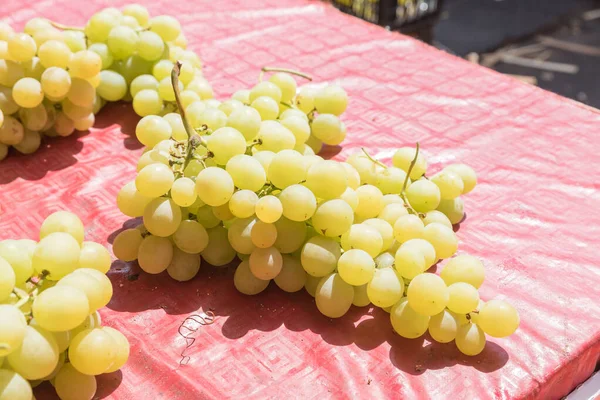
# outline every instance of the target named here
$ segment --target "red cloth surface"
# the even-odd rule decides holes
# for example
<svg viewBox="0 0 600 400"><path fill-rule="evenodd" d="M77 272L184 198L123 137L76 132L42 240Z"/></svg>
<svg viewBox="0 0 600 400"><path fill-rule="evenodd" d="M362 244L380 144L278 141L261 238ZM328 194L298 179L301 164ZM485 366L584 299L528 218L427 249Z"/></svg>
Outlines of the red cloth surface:
<svg viewBox="0 0 600 400"><path fill-rule="evenodd" d="M101 313L105 323L123 331L133 345L129 362L120 372L99 377L99 397L116 399L295 398L448 399L558 399L592 374L600 353L600 277L598 255L600 219L599 112L455 58L406 37L344 15L326 4L301 0L146 1L152 12L177 15L194 50L199 52L218 99L256 83L260 66L295 67L313 75L317 81L336 81L345 87L352 99L344 117L349 133L339 159L364 146L388 158L393 148L420 141L433 173L450 162L466 162L478 172L480 184L465 200L467 215L458 232L460 250L483 258L488 278L481 289L482 299L507 298L521 313L521 328L510 338L489 340L484 353L472 358L461 355L453 344L439 345L427 337L409 341L393 333L387 314L379 309L355 308L338 321L321 316L308 293L285 294L273 285L255 298L238 294L232 284L233 268L216 270L205 265L195 280L177 284L165 274L154 276L141 273L136 281L127 278L141 271L137 265L115 261L110 272L115 294L109 305ZM42 220L51 212L64 208L79 214L87 228L87 238L109 245L127 220L114 205L117 191L133 177L141 147L134 135L137 118L126 104L114 104L103 109L90 133L46 142L43 149L29 157L15 156L0 164L0 239L36 236ZM100 7L121 5L124 1L39 1L3 0L0 17L19 29L31 17L40 16L79 26ZM179 365L185 341L177 332L186 316L213 308L217 322L197 330L188 365ZM54 397L48 386L38 393L38 399Z"/></svg>

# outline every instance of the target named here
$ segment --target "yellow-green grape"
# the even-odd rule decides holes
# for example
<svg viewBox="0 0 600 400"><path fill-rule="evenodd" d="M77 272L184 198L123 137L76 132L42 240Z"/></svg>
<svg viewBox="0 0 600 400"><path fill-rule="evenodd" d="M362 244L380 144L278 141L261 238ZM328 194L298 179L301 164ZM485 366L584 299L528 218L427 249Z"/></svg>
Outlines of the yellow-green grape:
<svg viewBox="0 0 600 400"><path fill-rule="evenodd" d="M145 74L136 77L130 84L130 92L131 96L135 97L139 92L145 89L152 90L158 90L158 80L153 76L149 74Z"/></svg>
<svg viewBox="0 0 600 400"><path fill-rule="evenodd" d="M410 214L399 217L394 224L394 235L396 242L403 243L411 239L421 238L424 237L424 224L418 216Z"/></svg>
<svg viewBox="0 0 600 400"><path fill-rule="evenodd" d="M122 99L127 93L127 82L123 76L115 71L107 70L100 71L100 83L97 88L97 92L99 96L108 101L117 101Z"/></svg>
<svg viewBox="0 0 600 400"><path fill-rule="evenodd" d="M135 182L130 182L123 186L117 195L117 206L122 213L133 218L142 216L146 207L153 198L144 195L137 190Z"/></svg>
<svg viewBox="0 0 600 400"><path fill-rule="evenodd" d="M399 168L393 167L389 167L378 171L376 178L375 186L379 188L383 194L396 194L401 192L403 187L404 182L406 177L406 172Z"/></svg>
<svg viewBox="0 0 600 400"><path fill-rule="evenodd" d="M318 114L313 120L311 124L311 134L326 144L331 145L337 145L341 143L345 137L345 133L343 129L342 124L338 117L332 114Z"/></svg>
<svg viewBox="0 0 600 400"><path fill-rule="evenodd" d="M285 188L279 195L279 200L281 201L283 209L283 215L287 218L293 221L304 221L312 217L316 211L317 203L315 196L309 189L301 185L295 184Z"/></svg>
<svg viewBox="0 0 600 400"><path fill-rule="evenodd" d="M437 258L442 259L450 257L456 253L458 245L458 240L453 230L444 225L437 223L431 223L424 228L423 233L423 238L431 243L435 250Z"/></svg>
<svg viewBox="0 0 600 400"><path fill-rule="evenodd" d="M276 154L274 152L266 150L262 151L254 151L254 147L252 151L253 152L253 156L252 157L259 161L259 162L265 171L265 174L269 168L272 161Z"/></svg>
<svg viewBox="0 0 600 400"><path fill-rule="evenodd" d="M376 269L374 260L369 253L359 249L352 249L344 252L339 258L337 266L340 277L346 282L354 286L360 286L369 283L373 277Z"/></svg>
<svg viewBox="0 0 600 400"><path fill-rule="evenodd" d="M129 4L123 7L122 12L124 16L130 16L136 19L140 27L147 27L149 20L149 13L147 9L143 5L137 4Z"/></svg>
<svg viewBox="0 0 600 400"><path fill-rule="evenodd" d="M54 67L58 67L66 69L72 56L72 52L66 44L57 40L48 40L39 46L37 54L43 66L47 68Z"/></svg>
<svg viewBox="0 0 600 400"><path fill-rule="evenodd" d="M7 87L2 86L0 85L0 109L7 119L9 115L14 113L18 111L19 107L14 101L12 97L12 89Z"/></svg>
<svg viewBox="0 0 600 400"><path fill-rule="evenodd" d="M22 285L33 273L33 269L31 259L37 243L34 241L27 243L22 241L10 240L5 240L0 242L0 258L6 261L14 272L16 285ZM0 276L7 276L9 273L3 274L0 274Z"/></svg>
<svg viewBox="0 0 600 400"><path fill-rule="evenodd" d="M351 207L344 201L340 199L333 199L325 202L318 206L311 220L315 229L322 235L330 237L337 237L349 230L353 223L354 219L354 213Z"/></svg>
<svg viewBox="0 0 600 400"><path fill-rule="evenodd" d="M444 281L437 275L430 273L424 273L414 277L408 287L407 296L410 306L416 311L421 314L431 316L439 313L447 306L449 299L449 291Z"/></svg>
<svg viewBox="0 0 600 400"><path fill-rule="evenodd" d="M306 223L300 222L292 221L284 217L282 217L274 223L278 233L274 247L278 249L281 253L286 254L292 253L300 249L302 245L305 241L307 232Z"/></svg>
<svg viewBox="0 0 600 400"><path fill-rule="evenodd" d="M113 364L116 358L118 351L117 341L107 332L100 328L86 329L74 337L70 345L68 354L71 365L78 371L87 375L98 375L107 371Z"/></svg>
<svg viewBox="0 0 600 400"><path fill-rule="evenodd" d="M133 106L134 110L138 115L143 116L155 115L161 112L163 106L163 102L159 95L157 91L153 89L143 89L136 93L133 99Z"/></svg>
<svg viewBox="0 0 600 400"><path fill-rule="evenodd" d="M461 178L457 173L447 169L444 169L430 178L431 182L435 183L439 187L440 195L441 199L453 199L459 196L463 193L464 188L464 184Z"/></svg>
<svg viewBox="0 0 600 400"><path fill-rule="evenodd" d="M7 356L8 366L24 378L30 380L41 379L51 374L57 365L59 357L58 348L56 341L51 333L44 329L27 326L25 332L21 345Z"/></svg>
<svg viewBox="0 0 600 400"><path fill-rule="evenodd" d="M187 141L189 137L186 131L181 115L177 113L169 113L165 115L164 114L163 119L171 126L172 134L172 139L176 141ZM171 146L171 142L169 142L169 150Z"/></svg>
<svg viewBox="0 0 600 400"><path fill-rule="evenodd" d="M15 83L12 89L13 100L21 107L28 108L32 108L40 105L44 97L44 93L41 86L41 83L35 79L31 78L25 77Z"/></svg>
<svg viewBox="0 0 600 400"><path fill-rule="evenodd" d="M316 294L316 290L322 278L320 277L315 277L307 274L306 279L305 285L304 287L307 292L308 293L314 298Z"/></svg>
<svg viewBox="0 0 600 400"><path fill-rule="evenodd" d="M228 127L231 127L239 131L244 137L246 141L251 141L258 135L261 124L261 116L257 110L250 107L245 106L234 109L229 115L226 123Z"/></svg>
<svg viewBox="0 0 600 400"><path fill-rule="evenodd" d="M145 166L136 176L135 185L138 191L144 196L152 198L156 198L165 194L170 190L174 182L174 175L172 171L168 166L158 163Z"/></svg>
<svg viewBox="0 0 600 400"><path fill-rule="evenodd" d="M75 287L67 286L55 286L40 293L34 301L32 307L33 315L37 322L41 327L50 331L65 331L73 329L84 321L86 316L95 309L91 310L85 291Z"/></svg>
<svg viewBox="0 0 600 400"><path fill-rule="evenodd" d="M367 284L363 284L365 285L358 286L354 286L354 296L352 304L358 307L364 307L369 305L370 301L367 294Z"/></svg>
<svg viewBox="0 0 600 400"><path fill-rule="evenodd" d="M430 317L428 316L417 313L410 305L407 298L403 298L395 304L393 306L389 312L392 326L395 332L399 334L400 336L411 339L417 338L423 335L427 330L429 325Z"/></svg>
<svg viewBox="0 0 600 400"><path fill-rule="evenodd" d="M81 107L88 107L94 103L95 97L95 90L93 86L87 81L83 79L77 78L73 78L71 84L70 90L67 94L67 98L74 104Z"/></svg>
<svg viewBox="0 0 600 400"><path fill-rule="evenodd" d="M132 28L125 26L117 26L110 30L107 40L107 45L113 56L116 60L124 59L133 54L136 49L139 40L138 35Z"/></svg>
<svg viewBox="0 0 600 400"><path fill-rule="evenodd" d="M19 143L23 140L24 136L24 130L22 125L17 119L10 116L6 116L3 124L0 128L0 143L8 145L15 145Z"/></svg>
<svg viewBox="0 0 600 400"><path fill-rule="evenodd" d="M268 223L273 223L280 219L283 213L283 207L281 201L276 197L272 195L267 195L259 199L256 204L255 209L256 216L262 221Z"/></svg>
<svg viewBox="0 0 600 400"><path fill-rule="evenodd" d="M173 240L176 246L182 251L192 254L196 254L201 252L208 246L209 238L206 229L201 224L196 221L190 220L183 220L180 224L177 230L173 235Z"/></svg>
<svg viewBox="0 0 600 400"><path fill-rule="evenodd" d="M361 179L359 174L355 167L350 164L347 162L341 162L342 167L345 169L347 178L348 185L351 189L355 190L359 187L361 183Z"/></svg>
<svg viewBox="0 0 600 400"><path fill-rule="evenodd" d="M270 281L271 280L266 280L260 279L254 276L250 269L248 260L243 260L236 269L234 276L234 285L238 291L244 294L249 295L254 295L259 293L266 289Z"/></svg>
<svg viewBox="0 0 600 400"><path fill-rule="evenodd" d="M431 181L424 179L415 181L407 188L406 193L407 198L410 204L416 211L423 212L427 212L436 209L440 202L440 190L436 184Z"/></svg>
<svg viewBox="0 0 600 400"><path fill-rule="evenodd" d="M464 203L461 197L456 198L451 200L441 200L439 205L436 209L446 215L452 224L457 224L463 220L464 214Z"/></svg>
<svg viewBox="0 0 600 400"><path fill-rule="evenodd" d="M303 157L301 154L294 150L283 150L275 155L270 164L267 176L269 180L278 188L283 189L291 185L293 185L305 180L307 172Z"/></svg>
<svg viewBox="0 0 600 400"><path fill-rule="evenodd" d="M34 398L33 395L32 388L29 382L18 373L8 369L4 368L0 370L0 392L0 398L8 400L30 400Z"/></svg>
<svg viewBox="0 0 600 400"><path fill-rule="evenodd" d="M175 247L171 262L166 271L172 279L181 282L188 281L195 277L200 269L201 261L200 255L187 253L182 251Z"/></svg>
<svg viewBox="0 0 600 400"><path fill-rule="evenodd" d="M236 251L231 246L228 240L228 230L221 226L217 226L207 230L208 236L209 238L207 247L203 250L201 254L205 261L214 266L223 266L229 264L236 256Z"/></svg>
<svg viewBox="0 0 600 400"><path fill-rule="evenodd" d="M280 88L275 84L269 81L265 81L257 83L250 91L249 96L249 100L252 104L257 98L264 96L269 97L274 100L277 104L281 101L282 97L282 92Z"/></svg>
<svg viewBox="0 0 600 400"><path fill-rule="evenodd" d="M250 103L249 98L249 96L250 90L244 90L239 90L234 93L231 97L236 100L237 100L246 105Z"/></svg>
<svg viewBox="0 0 600 400"><path fill-rule="evenodd" d="M157 33L165 42L169 42L174 40L178 37L181 32L181 28L179 22L174 18L170 16L165 15L161 15L150 19L149 23L151 31Z"/></svg>
<svg viewBox="0 0 600 400"><path fill-rule="evenodd" d="M338 318L344 315L349 309L354 299L354 288L343 280L338 273L334 273L322 278L316 289L315 296L316 304L319 311L324 315L330 318Z"/></svg>
<svg viewBox="0 0 600 400"><path fill-rule="evenodd" d="M360 249L365 251L373 258L377 256L383 249L383 240L378 230L370 225L362 224L353 224L341 237L341 244L343 249L347 251L351 249Z"/></svg>
<svg viewBox="0 0 600 400"><path fill-rule="evenodd" d="M190 90L184 90L180 92L180 99L184 109L192 103L201 101L201 100L198 94Z"/></svg>
<svg viewBox="0 0 600 400"><path fill-rule="evenodd" d="M164 140L170 139L172 134L172 129L170 124L166 120L159 116L153 115L142 117L136 127L136 138L144 145L153 148L159 143Z"/></svg>
<svg viewBox="0 0 600 400"><path fill-rule="evenodd" d="M266 96L260 96L251 102L251 107L257 110L261 117L262 121L275 120L279 114L279 107L278 103L273 98Z"/></svg>
<svg viewBox="0 0 600 400"><path fill-rule="evenodd" d="M139 248L143 239L141 233L138 229L126 229L118 234L115 238L112 246L113 252L118 259L128 262L136 260L138 255Z"/></svg>
<svg viewBox="0 0 600 400"><path fill-rule="evenodd" d="M203 202L214 207L222 205L228 202L234 191L234 183L229 173L221 168L215 167L208 167L200 172L196 180L196 190L198 195Z"/></svg>
<svg viewBox="0 0 600 400"><path fill-rule="evenodd" d="M95 116L93 112L86 117L81 119L75 120L73 122L75 129L79 131L86 131L88 130L94 125L95 121Z"/></svg>
<svg viewBox="0 0 600 400"><path fill-rule="evenodd" d="M207 206L202 206L197 209L196 214L197 219L199 223L207 229L213 228L220 224L221 221L217 218L213 212L213 207L206 205Z"/></svg>
<svg viewBox="0 0 600 400"><path fill-rule="evenodd" d="M39 147L41 143L41 138L39 133L34 131L26 130L24 132L24 137L21 143L17 144L13 146L16 150L23 154L31 154L36 151Z"/></svg>
<svg viewBox="0 0 600 400"><path fill-rule="evenodd" d="M348 187L340 197L343 200L354 210L358 207L358 196L354 190L349 187Z"/></svg>
<svg viewBox="0 0 600 400"><path fill-rule="evenodd" d="M233 128L227 127L216 129L207 139L207 147L209 151L213 153L213 157L217 164L226 165L229 160L235 156L244 154L246 150L246 141L244 137L240 132Z"/></svg>
<svg viewBox="0 0 600 400"><path fill-rule="evenodd" d="M42 237L37 245L32 260L32 264L35 271L39 273L45 270L50 273L48 279L53 280L57 280L76 269L78 265L80 253L80 246L78 242L74 237L67 233L61 232L54 232Z"/></svg>
<svg viewBox="0 0 600 400"><path fill-rule="evenodd" d="M398 302L402 297L404 290L404 282L393 268L384 268L382 269L376 269L372 279L367 285L367 293L370 301L375 305L379 307L386 307L391 306Z"/></svg>
<svg viewBox="0 0 600 400"><path fill-rule="evenodd" d="M466 314L474 310L479 303L479 295L477 289L468 283L458 282L448 286L449 298L447 306L449 310L459 314Z"/></svg>
<svg viewBox="0 0 600 400"><path fill-rule="evenodd" d="M137 51L139 56L144 59L150 61L155 61L161 58L162 54L164 53L165 45L162 39L159 35L154 32L148 31L144 31L139 33L139 39L137 43Z"/></svg>
<svg viewBox="0 0 600 400"><path fill-rule="evenodd" d="M516 331L520 323L520 318L516 309L506 302L501 300L489 300L479 311L477 321L482 330L490 336L500 338L507 337Z"/></svg>
<svg viewBox="0 0 600 400"><path fill-rule="evenodd" d="M394 166L401 169L407 173L411 163L415 157L416 149L409 147L404 147L397 150L394 154L392 158L392 162ZM416 161L416 162L410 174L410 179L414 181L418 179L426 173L427 167L427 161L420 151Z"/></svg>
<svg viewBox="0 0 600 400"><path fill-rule="evenodd" d="M315 109L314 104L314 98L317 93L317 89L310 87L301 87L299 92L295 98L295 102L298 109L307 114Z"/></svg>
<svg viewBox="0 0 600 400"><path fill-rule="evenodd" d="M377 217L389 223L394 228L397 220L401 217L408 215L408 212L406 208L403 203L392 203L384 206L380 212Z"/></svg>
<svg viewBox="0 0 600 400"><path fill-rule="evenodd" d="M5 60L0 59L0 85L8 87L12 87L16 82L24 77L24 68L19 64L13 61Z"/></svg>
<svg viewBox="0 0 600 400"><path fill-rule="evenodd" d="M68 30L63 32L63 37L64 41L73 53L85 50L87 47L85 34L80 31L76 31Z"/></svg>
<svg viewBox="0 0 600 400"><path fill-rule="evenodd" d="M155 63L152 69L152 75L159 81L170 76L174 66L174 63L168 60L164 59Z"/></svg>
<svg viewBox="0 0 600 400"><path fill-rule="evenodd" d="M283 258L280 252L275 247L265 248L266 249L259 248L255 248L250 255L249 262L249 266L253 275L259 279L268 280L275 278L281 271L283 262Z"/></svg>
<svg viewBox="0 0 600 400"><path fill-rule="evenodd" d="M307 279L307 275L300 262L297 258L287 255L283 255L282 269L274 279L275 284L284 291L290 293L300 291L304 286Z"/></svg>
<svg viewBox="0 0 600 400"><path fill-rule="evenodd" d="M83 323L78 326L69 332L69 335L72 340L75 337L81 332L85 330L100 327L102 322L100 315L97 311L87 316Z"/></svg>
<svg viewBox="0 0 600 400"><path fill-rule="evenodd" d="M412 248L419 251L424 256L425 262L425 269L426 269L433 265L437 260L435 249L431 243L424 239L411 239L401 244L399 248Z"/></svg>
<svg viewBox="0 0 600 400"><path fill-rule="evenodd" d="M97 46L100 44L95 44L90 47L90 50L81 50L74 53L68 63L69 71L72 76L87 79L97 76L101 71L105 63L112 64L112 52L102 53L102 49ZM110 56L110 60L105 59Z"/></svg>
<svg viewBox="0 0 600 400"><path fill-rule="evenodd" d="M117 350L115 359L113 363L109 369L104 372L109 373L114 372L121 368L127 361L129 357L130 351L130 347L129 343L127 339L122 333L115 329L110 327L102 327L101 329L106 333L110 335L117 344Z"/></svg>
<svg viewBox="0 0 600 400"><path fill-rule="evenodd" d="M297 85L295 79L289 74L280 72L276 73L270 77L269 81L274 84L280 89L281 95L279 101L286 102L291 102L293 98L296 94Z"/></svg>
<svg viewBox="0 0 600 400"><path fill-rule="evenodd" d="M256 221L253 225L251 229L251 240L253 245L259 248L266 248L270 247L274 245L278 235L277 230L274 224L266 223L260 221Z"/></svg>
<svg viewBox="0 0 600 400"><path fill-rule="evenodd" d="M170 265L173 255L173 245L168 238L149 235L143 239L139 247L137 260L140 266L145 272L152 274L157 274L163 272Z"/></svg>
<svg viewBox="0 0 600 400"><path fill-rule="evenodd" d="M146 207L143 216L144 225L151 234L162 237L167 237L175 233L181 222L182 213L181 212L181 208L170 198L161 197L152 200Z"/></svg>
<svg viewBox="0 0 600 400"><path fill-rule="evenodd" d="M329 85L317 91L314 97L314 105L318 113L323 114L333 114L338 116L342 114L346 109L348 101L348 97L347 94L343 88L337 85Z"/></svg>
<svg viewBox="0 0 600 400"><path fill-rule="evenodd" d="M248 254L252 253L255 247L251 239L251 231L257 219L252 218L245 219L237 219L233 221L228 230L228 239L232 247L240 254Z"/></svg>
<svg viewBox="0 0 600 400"><path fill-rule="evenodd" d="M105 42L107 39L111 29L119 24L119 20L109 13L101 11L93 15L88 22L85 28L85 33L89 40L93 42Z"/></svg>
<svg viewBox="0 0 600 400"><path fill-rule="evenodd" d="M105 247L97 243L89 241L82 242L82 245L79 260L79 268L88 268L97 270L103 273L107 273L111 265L111 259L110 254Z"/></svg>
<svg viewBox="0 0 600 400"><path fill-rule="evenodd" d="M306 181L305 185L314 193L316 197L324 199L334 199L342 195L348 186L346 172L343 166L335 161L328 160L315 163L309 168L306 174Z"/></svg>
<svg viewBox="0 0 600 400"><path fill-rule="evenodd" d="M10 263L0 256L0 301L6 300L12 292L15 287L16 281L16 276Z"/></svg>
<svg viewBox="0 0 600 400"><path fill-rule="evenodd" d="M175 100L175 94L170 77L166 77L159 81L158 88L158 92L162 100L171 102ZM178 82L179 90L182 91L183 89L183 84L180 82Z"/></svg>
<svg viewBox="0 0 600 400"><path fill-rule="evenodd" d="M65 329L53 329L55 326L48 326L46 321L54 314L45 312L45 319L39 321L41 326L52 331L66 331L74 328L83 322L86 315L106 305L110 299L105 296L102 289L97 279L89 274L79 272L74 272L67 275L60 280L55 287L48 289L42 293L51 292L55 295L53 299L44 301L45 308L59 305L58 312L65 308L67 302L71 303L71 298L76 298L76 305L84 310L89 310L86 314L75 320L74 323ZM83 292L88 301L88 307L82 307L83 303L81 299L80 293L76 292L69 294L70 288L74 288L79 291ZM38 311L43 307L41 303L37 307ZM35 318L37 319L42 311L39 311ZM34 311L35 307L36 299L34 302Z"/></svg>
<svg viewBox="0 0 600 400"><path fill-rule="evenodd" d="M96 393L97 385L95 376L83 374L76 369L69 363L67 363L59 370L54 381L54 386L58 395L61 400L69 400L92 399Z"/></svg>
<svg viewBox="0 0 600 400"><path fill-rule="evenodd" d="M206 79L201 77L197 77L191 81L186 85L186 89L195 91L202 99L210 99L214 98L214 94L212 88Z"/></svg>
<svg viewBox="0 0 600 400"><path fill-rule="evenodd" d="M307 141L310 136L310 127L304 116L304 118L297 116L290 116L286 118L281 120L280 120L282 125L289 129L295 137L296 141L296 146L303 144Z"/></svg>
<svg viewBox="0 0 600 400"><path fill-rule="evenodd" d="M389 252L384 252L377 256L374 261L375 261L376 268L380 269L384 268L393 267L395 262L395 258L393 254Z"/></svg>
<svg viewBox="0 0 600 400"><path fill-rule="evenodd" d="M395 269L403 278L412 279L424 272L427 267L423 253L417 247L403 247L401 246L395 254Z"/></svg>
<svg viewBox="0 0 600 400"><path fill-rule="evenodd" d="M461 353L470 356L475 356L482 352L485 347L486 340L484 331L476 324L469 323L469 324L460 325L457 330L455 341L457 347Z"/></svg>
<svg viewBox="0 0 600 400"><path fill-rule="evenodd" d="M317 235L307 240L301 252L301 262L303 267L308 274L315 277L322 277L332 273L336 269L341 253L341 248L339 243L333 239Z"/></svg>
<svg viewBox="0 0 600 400"><path fill-rule="evenodd" d="M13 60L18 62L22 62L30 60L36 55L37 47L35 42L31 36L25 33L18 33L9 37L7 42L8 46L8 51Z"/></svg>
<svg viewBox="0 0 600 400"><path fill-rule="evenodd" d="M452 164L445 168L445 170L454 172L460 177L463 182L464 187L462 193L467 194L473 190L477 183L477 177L475 172L472 168L465 164Z"/></svg>
<svg viewBox="0 0 600 400"><path fill-rule="evenodd" d="M383 194L378 188L372 185L364 185L357 188L356 192L359 202L355 212L357 217L366 219L376 217L381 211L383 207L383 201L382 203Z"/></svg>
<svg viewBox="0 0 600 400"><path fill-rule="evenodd" d="M446 215L441 212L437 210L434 210L430 211L425 214L425 218L423 220L423 224L426 226L432 223L439 223L448 227L448 228L452 229L452 224Z"/></svg>
<svg viewBox="0 0 600 400"><path fill-rule="evenodd" d="M323 142L312 135L307 139L306 144L308 146L312 149L315 154L318 154L321 150L323 146Z"/></svg>
<svg viewBox="0 0 600 400"><path fill-rule="evenodd" d="M261 142L253 147L257 150L268 150L276 153L286 149L293 149L295 146L295 138L292 132L284 126L278 122L265 120L264 117L259 130L258 138Z"/></svg>
<svg viewBox="0 0 600 400"><path fill-rule="evenodd" d="M198 196L197 196L195 188L195 183L191 178L182 177L175 180L171 188L171 196L173 200L178 206L183 207L187 207L192 205L196 200Z"/></svg>
<svg viewBox="0 0 600 400"><path fill-rule="evenodd" d="M20 347L26 333L27 323L20 309L12 305L6 304L0 304L0 321L3 321L0 325L0 342L2 345L0 348L0 357L6 356Z"/></svg>
<svg viewBox="0 0 600 400"><path fill-rule="evenodd" d="M157 149L153 149L143 154L138 161L136 168L137 172L141 171L145 166L156 163L160 163L166 165L168 165L169 160L169 156L168 151L162 151Z"/></svg>
<svg viewBox="0 0 600 400"><path fill-rule="evenodd" d="M247 218L252 216L255 212L255 207L258 200L258 196L254 192L250 190L245 189L236 191L232 196L228 204L229 209L234 216L240 218Z"/></svg>
<svg viewBox="0 0 600 400"><path fill-rule="evenodd" d="M44 93L48 96L56 98L61 98L67 94L71 86L71 77L67 71L58 67L50 67L44 71L41 77L41 86Z"/></svg>
<svg viewBox="0 0 600 400"><path fill-rule="evenodd" d="M55 339L57 343L59 353L63 353L68 347L70 342L71 337L70 332L72 331L64 331L62 332L52 332ZM30 323L32 326L34 321L35 323L35 319L34 318Z"/></svg>
<svg viewBox="0 0 600 400"><path fill-rule="evenodd" d="M392 244L394 240L394 236L393 227L389 223L382 219L376 218L371 218L363 221L363 223L376 229L380 234L382 238L383 242L382 247L382 251L388 249Z"/></svg>
<svg viewBox="0 0 600 400"><path fill-rule="evenodd" d="M62 110L64 115L59 118L60 113L56 115L55 128L60 135L67 136L71 133L68 133L61 132L57 126L62 123L64 126L68 125L66 122L60 121L60 118L68 117L71 121L69 121L71 131L74 130L74 126L72 120L74 120L86 117L91 112L93 107L92 105L83 107L75 105L68 99L64 99L62 102ZM66 131L66 128L60 128Z"/></svg>
<svg viewBox="0 0 600 400"><path fill-rule="evenodd" d="M471 322L478 324L479 324L479 313L485 304L485 302L480 299L478 304L476 308L470 312L469 313ZM468 321L466 317L466 314L465 314L460 317L464 317L464 323L467 323ZM456 313L455 316L457 315Z"/></svg>

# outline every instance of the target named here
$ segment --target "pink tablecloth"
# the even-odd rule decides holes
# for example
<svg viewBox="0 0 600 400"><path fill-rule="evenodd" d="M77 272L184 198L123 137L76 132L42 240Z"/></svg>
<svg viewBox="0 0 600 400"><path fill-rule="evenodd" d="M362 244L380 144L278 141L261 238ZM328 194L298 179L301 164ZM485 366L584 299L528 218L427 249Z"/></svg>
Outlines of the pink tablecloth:
<svg viewBox="0 0 600 400"><path fill-rule="evenodd" d="M320 81L338 81L352 97L345 119L349 133L340 158L364 146L385 157L392 148L420 141L434 172L451 161L470 163L479 173L480 186L466 198L467 218L459 229L460 252L470 252L484 259L488 276L481 293L484 299L500 296L514 302L523 320L515 336L491 340L482 354L472 359L461 355L453 344L439 345L427 338L405 340L393 333L386 312L357 308L335 322L320 315L308 293L285 294L273 286L257 297L240 296L232 286L232 271L205 267L193 282L178 284L165 275L130 277L140 272L136 264L113 263L111 275L116 295L102 315L106 323L122 330L133 344L130 361L121 372L99 377L99 396L117 399L283 398L552 399L563 396L592 373L600 352L600 270L598 263L600 212L598 139L600 112L455 58L400 35L344 15L322 2L297 0L177 1L153 0L146 3L153 12L178 16L194 50L199 51L219 99L257 82L259 67L269 65L298 68L312 74ZM0 238L35 237L42 219L52 211L66 208L79 214L87 227L87 237L109 245L127 219L115 208L115 195L122 185L133 178L140 147L133 135L137 119L127 105L112 105L103 110L90 133L51 142L31 157L14 157L0 164ZM67 24L82 24L97 8L120 5L121 1L29 1L5 0L0 9L0 17L20 28L29 17L45 16ZM178 335L178 327L188 315L211 308L218 317L213 325L199 328L188 365L179 364L185 341Z"/></svg>

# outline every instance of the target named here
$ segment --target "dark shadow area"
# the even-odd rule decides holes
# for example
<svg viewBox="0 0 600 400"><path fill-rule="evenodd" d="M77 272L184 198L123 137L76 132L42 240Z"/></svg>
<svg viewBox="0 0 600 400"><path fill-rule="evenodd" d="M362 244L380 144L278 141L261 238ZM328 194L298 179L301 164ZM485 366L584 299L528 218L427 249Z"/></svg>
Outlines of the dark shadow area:
<svg viewBox="0 0 600 400"><path fill-rule="evenodd" d="M121 132L126 136L123 141L125 148L129 150L136 150L142 148L143 146L137 139L135 135L135 129L139 121L140 117L136 115L130 103L120 101L113 103L108 103L100 112L96 117L94 128L105 129L114 126L120 126Z"/></svg>
<svg viewBox="0 0 600 400"><path fill-rule="evenodd" d="M98 389L93 399L100 399L109 398L112 393L118 388L122 381L123 377L121 370L116 371L108 374L104 374L96 376L97 384Z"/></svg>

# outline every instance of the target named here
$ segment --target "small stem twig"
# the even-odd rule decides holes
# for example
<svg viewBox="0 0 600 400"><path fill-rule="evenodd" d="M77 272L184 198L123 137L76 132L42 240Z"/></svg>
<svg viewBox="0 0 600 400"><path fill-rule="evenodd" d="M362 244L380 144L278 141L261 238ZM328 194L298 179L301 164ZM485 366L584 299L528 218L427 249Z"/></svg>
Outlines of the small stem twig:
<svg viewBox="0 0 600 400"><path fill-rule="evenodd" d="M54 27L58 29L66 30L79 31L83 32L85 28L81 27L71 26L48 20L49 23Z"/></svg>
<svg viewBox="0 0 600 400"><path fill-rule="evenodd" d="M206 142L203 138L196 134L195 130L191 126L188 121L181 100L179 88L179 77L181 65L183 65L178 60L175 64L171 73L171 80L177 106L181 115L184 127L191 141L194 136L198 137L199 144L200 144L206 147Z"/></svg>
<svg viewBox="0 0 600 400"><path fill-rule="evenodd" d="M361 149L365 155L369 160L377 165L382 167L382 168L386 169L388 168L386 165L379 161L375 159L368 153L364 147L361 147Z"/></svg>
<svg viewBox="0 0 600 400"><path fill-rule="evenodd" d="M409 211L410 212L420 217L420 215L417 211L413 209L408 200L406 194L406 189L410 175L416 163L419 153L419 142L416 142L416 148L415 155L413 159L410 164L405 177L400 195Z"/></svg>
<svg viewBox="0 0 600 400"><path fill-rule="evenodd" d="M259 81L262 81L264 73L267 72L282 72L294 75L301 77L310 81L312 81L312 77L309 75L296 70L289 69L285 68L271 67L262 67L261 72L259 77Z"/></svg>

